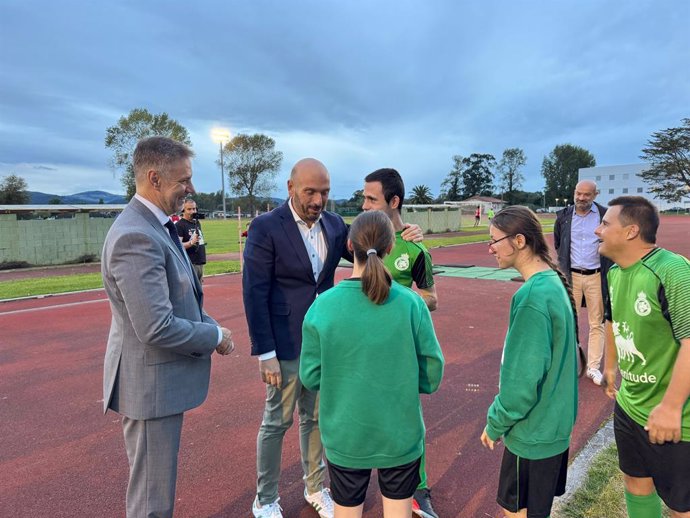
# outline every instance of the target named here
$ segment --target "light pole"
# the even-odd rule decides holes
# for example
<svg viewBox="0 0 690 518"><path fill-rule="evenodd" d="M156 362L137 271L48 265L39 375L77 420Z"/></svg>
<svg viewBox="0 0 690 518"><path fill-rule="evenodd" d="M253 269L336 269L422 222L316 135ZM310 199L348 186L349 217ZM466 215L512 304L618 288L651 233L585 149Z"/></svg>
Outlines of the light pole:
<svg viewBox="0 0 690 518"><path fill-rule="evenodd" d="M225 142L230 140L230 133L227 129L223 128L216 128L212 130L212 136L213 140L219 142L220 150L220 165L221 171L222 193L222 199L223 219L227 219L226 210L226 199L225 194L224 175L223 152L223 146Z"/></svg>

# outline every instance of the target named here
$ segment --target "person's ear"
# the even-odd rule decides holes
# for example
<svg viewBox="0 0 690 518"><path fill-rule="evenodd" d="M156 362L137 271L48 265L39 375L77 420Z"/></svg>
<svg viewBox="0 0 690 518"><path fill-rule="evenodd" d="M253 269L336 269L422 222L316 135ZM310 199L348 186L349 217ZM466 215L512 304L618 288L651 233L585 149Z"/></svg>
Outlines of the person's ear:
<svg viewBox="0 0 690 518"><path fill-rule="evenodd" d="M147 173L147 177L150 183L155 189L159 189L160 187L161 180L158 171L154 170L149 170Z"/></svg>
<svg viewBox="0 0 690 518"><path fill-rule="evenodd" d="M392 209L396 209L399 207L400 203L400 197L396 195L394 195L389 203L389 207Z"/></svg>
<svg viewBox="0 0 690 518"><path fill-rule="evenodd" d="M626 239L630 240L634 239L638 237L640 233L640 229L638 225L633 224L628 226L626 233Z"/></svg>
<svg viewBox="0 0 690 518"><path fill-rule="evenodd" d="M351 240L348 237L347 242L347 250L352 253L354 254L354 252Z"/></svg>
<svg viewBox="0 0 690 518"><path fill-rule="evenodd" d="M519 249L521 249L525 248L526 244L526 239L524 235L522 234L516 234L514 237L515 246Z"/></svg>

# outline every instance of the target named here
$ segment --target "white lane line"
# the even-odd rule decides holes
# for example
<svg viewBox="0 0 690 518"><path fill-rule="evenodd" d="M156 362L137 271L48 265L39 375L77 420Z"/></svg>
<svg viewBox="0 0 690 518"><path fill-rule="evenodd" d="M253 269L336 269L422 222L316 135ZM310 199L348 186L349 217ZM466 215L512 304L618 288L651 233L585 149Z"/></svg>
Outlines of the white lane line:
<svg viewBox="0 0 690 518"><path fill-rule="evenodd" d="M63 308L76 306L84 304L89 304L101 302L106 302L109 300L106 298L100 299L70 303L61 304L41 307L35 308L31 308L9 311L4 312L0 312L0 317L2 316L18 314L34 312L54 309L59 308Z"/></svg>

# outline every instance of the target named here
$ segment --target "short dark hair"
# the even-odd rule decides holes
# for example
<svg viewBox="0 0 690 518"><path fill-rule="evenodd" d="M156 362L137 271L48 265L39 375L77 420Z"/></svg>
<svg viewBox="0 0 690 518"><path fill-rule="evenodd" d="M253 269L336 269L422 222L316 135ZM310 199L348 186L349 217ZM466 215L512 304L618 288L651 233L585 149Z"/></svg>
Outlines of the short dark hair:
<svg viewBox="0 0 690 518"><path fill-rule="evenodd" d="M183 143L167 137L157 136L142 139L138 142L133 154L133 166L135 174L135 178L145 174L147 170L153 168L159 170L163 175L167 174L168 168L173 164L181 160L192 158L194 154L193 150Z"/></svg>
<svg viewBox="0 0 690 518"><path fill-rule="evenodd" d="M626 225L636 224L640 230L640 235L644 242L652 244L656 244L656 235L659 224L659 214L657 209L650 201L643 197L639 196L623 196L612 199L608 204L610 207L617 206L621 206L619 217L621 224Z"/></svg>
<svg viewBox="0 0 690 518"><path fill-rule="evenodd" d="M385 202L389 204L394 196L398 196L399 200L398 211L400 212L403 205L405 189L403 180L397 170L390 168L382 168L371 173L365 177L365 182L381 182Z"/></svg>

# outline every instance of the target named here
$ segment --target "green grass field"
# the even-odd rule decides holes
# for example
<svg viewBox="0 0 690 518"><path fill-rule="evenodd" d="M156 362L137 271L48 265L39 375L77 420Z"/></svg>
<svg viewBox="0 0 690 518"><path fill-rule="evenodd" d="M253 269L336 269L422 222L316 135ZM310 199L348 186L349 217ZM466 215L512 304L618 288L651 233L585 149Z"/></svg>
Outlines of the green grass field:
<svg viewBox="0 0 690 518"><path fill-rule="evenodd" d="M14 281L6 281L0 282L0 300L23 297L53 294L101 288L102 284L100 274L95 273L36 278ZM208 255L236 252L240 251L240 239L237 219L225 220L202 220L201 223L206 243ZM426 235L424 242L428 249L467 243L489 241L488 226L484 224L475 228L471 227L462 231L464 235L436 237L432 234ZM209 261L205 269L205 275L210 275L235 272L239 272L239 261ZM545 232L551 232L553 228L553 217L542 219ZM248 220L242 220L242 228L246 229ZM346 222L351 223L354 217L347 217Z"/></svg>

